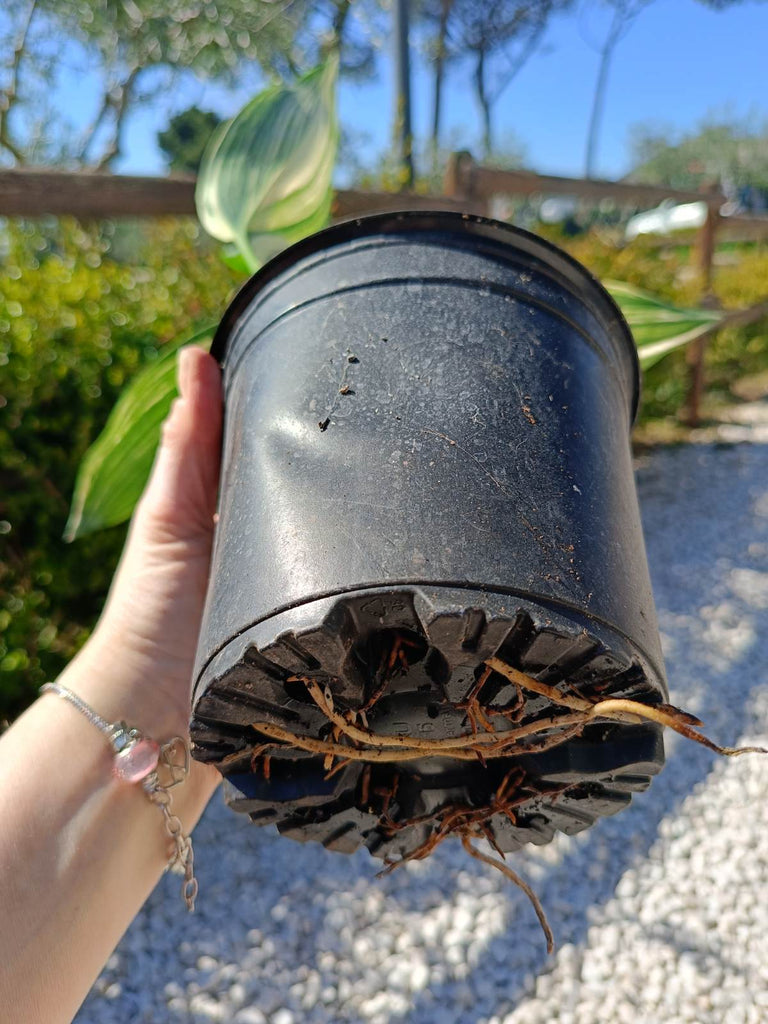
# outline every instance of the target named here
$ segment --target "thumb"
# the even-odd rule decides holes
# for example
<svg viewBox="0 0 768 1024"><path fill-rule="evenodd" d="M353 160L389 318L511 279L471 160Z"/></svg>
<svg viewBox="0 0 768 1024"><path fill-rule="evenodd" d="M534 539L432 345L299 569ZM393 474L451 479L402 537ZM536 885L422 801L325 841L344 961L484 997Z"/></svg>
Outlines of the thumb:
<svg viewBox="0 0 768 1024"><path fill-rule="evenodd" d="M137 529L149 535L145 538L157 542L209 540L212 532L218 485L220 456L222 407L220 371L215 359L201 349L189 347L179 351L178 368L179 397L174 401L171 412L163 427L161 441L150 479L137 511Z"/></svg>

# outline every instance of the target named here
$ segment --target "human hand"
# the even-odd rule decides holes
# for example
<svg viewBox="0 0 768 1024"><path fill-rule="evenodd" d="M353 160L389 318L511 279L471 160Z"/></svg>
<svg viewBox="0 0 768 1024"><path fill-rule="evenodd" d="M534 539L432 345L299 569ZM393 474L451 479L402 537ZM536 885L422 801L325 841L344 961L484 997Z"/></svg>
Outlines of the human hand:
<svg viewBox="0 0 768 1024"><path fill-rule="evenodd" d="M219 471L222 409L220 371L214 359L202 350L191 348L179 352L179 395L163 428L162 440L148 485L136 510L104 613L91 639L60 678L108 720L122 719L160 742L178 734L187 737L193 665L208 579ZM209 768L211 783L219 777Z"/></svg>
<svg viewBox="0 0 768 1024"><path fill-rule="evenodd" d="M45 696L33 704L0 739L0 872L3 921L0 931L0 1004L14 1007L15 1020L70 1021L104 963L168 863L171 842L170 821L178 817L182 835L189 836L220 779L216 769L194 761L185 783L169 793L168 822L140 786L121 783L110 770L113 752L91 723L64 701ZM222 409L220 374L216 362L203 351L189 349L179 355L180 394L166 423L151 478L136 512L106 607L92 638L58 679L109 722L123 721L160 743L179 735L187 739L193 665L208 579L219 466ZM187 867L193 867L186 840ZM184 895L192 881L185 878Z"/></svg>

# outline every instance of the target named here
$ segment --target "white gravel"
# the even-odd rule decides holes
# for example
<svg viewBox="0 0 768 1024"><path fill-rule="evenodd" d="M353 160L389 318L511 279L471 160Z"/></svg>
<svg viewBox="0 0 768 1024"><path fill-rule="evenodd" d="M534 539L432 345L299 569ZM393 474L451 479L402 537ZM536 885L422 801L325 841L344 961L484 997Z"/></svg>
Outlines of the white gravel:
<svg viewBox="0 0 768 1024"><path fill-rule="evenodd" d="M527 849L513 861L541 895L559 946L549 958L531 907L519 891L448 842L430 859L376 880L377 863L364 852L349 858L292 842L229 811L215 797L195 835L200 884L198 911L190 917L182 910L176 877L166 877L124 938L76 1019L81 1024L233 1021L237 1024L322 1024L407 1021L413 1024L625 1024L757 1024L768 1020L768 933L764 924L768 894L768 757L717 758L697 745L670 736L667 766L647 793L636 796L630 809L573 838L561 836L549 847ZM731 447L694 446L655 453L642 461L638 476L651 567L673 700L704 718L709 734L724 744L768 742L768 445L742 444Z"/></svg>

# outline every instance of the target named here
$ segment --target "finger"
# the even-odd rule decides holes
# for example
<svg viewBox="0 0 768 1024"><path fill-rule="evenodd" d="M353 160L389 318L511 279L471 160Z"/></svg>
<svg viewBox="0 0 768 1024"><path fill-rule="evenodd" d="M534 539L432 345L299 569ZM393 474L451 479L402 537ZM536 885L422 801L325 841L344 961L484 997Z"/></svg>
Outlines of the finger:
<svg viewBox="0 0 768 1024"><path fill-rule="evenodd" d="M179 387L183 403L188 403L186 411L191 420L186 443L196 456L200 471L206 479L205 486L210 498L210 512L214 511L218 482L221 444L222 408L221 374L217 361L202 349L190 347L180 351L179 368Z"/></svg>
<svg viewBox="0 0 768 1024"><path fill-rule="evenodd" d="M218 485L222 410L220 373L217 362L201 349L188 348L179 353L179 384L181 395L174 401L171 412L163 427L161 442L150 479L138 515L154 528L170 534L170 539L188 539L197 535L210 535Z"/></svg>

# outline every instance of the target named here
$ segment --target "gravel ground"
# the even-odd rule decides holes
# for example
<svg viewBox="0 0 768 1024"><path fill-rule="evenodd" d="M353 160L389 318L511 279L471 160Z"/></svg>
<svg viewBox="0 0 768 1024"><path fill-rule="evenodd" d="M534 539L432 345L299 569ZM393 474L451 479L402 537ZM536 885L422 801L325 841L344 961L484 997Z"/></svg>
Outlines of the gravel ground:
<svg viewBox="0 0 768 1024"><path fill-rule="evenodd" d="M196 914L188 918L180 903L177 878L166 876L127 934L76 1019L81 1024L233 1021L245 1024L329 1024L339 1022L462 1024L614 1024L741 1024L768 1020L768 934L764 923L768 894L768 762L755 755L727 760L671 735L666 767L647 793L636 796L630 809L577 836L517 855L513 863L541 895L559 945L550 958L527 899L495 872L466 857L457 842L444 844L428 861L409 865L383 880L374 878L378 863L363 852L350 858L280 838L273 830L255 828L214 799L194 837L201 891ZM730 447L694 446L657 452L641 461L638 476L650 562L673 700L705 719L708 733L724 745L768 741L768 445L742 444Z"/></svg>

